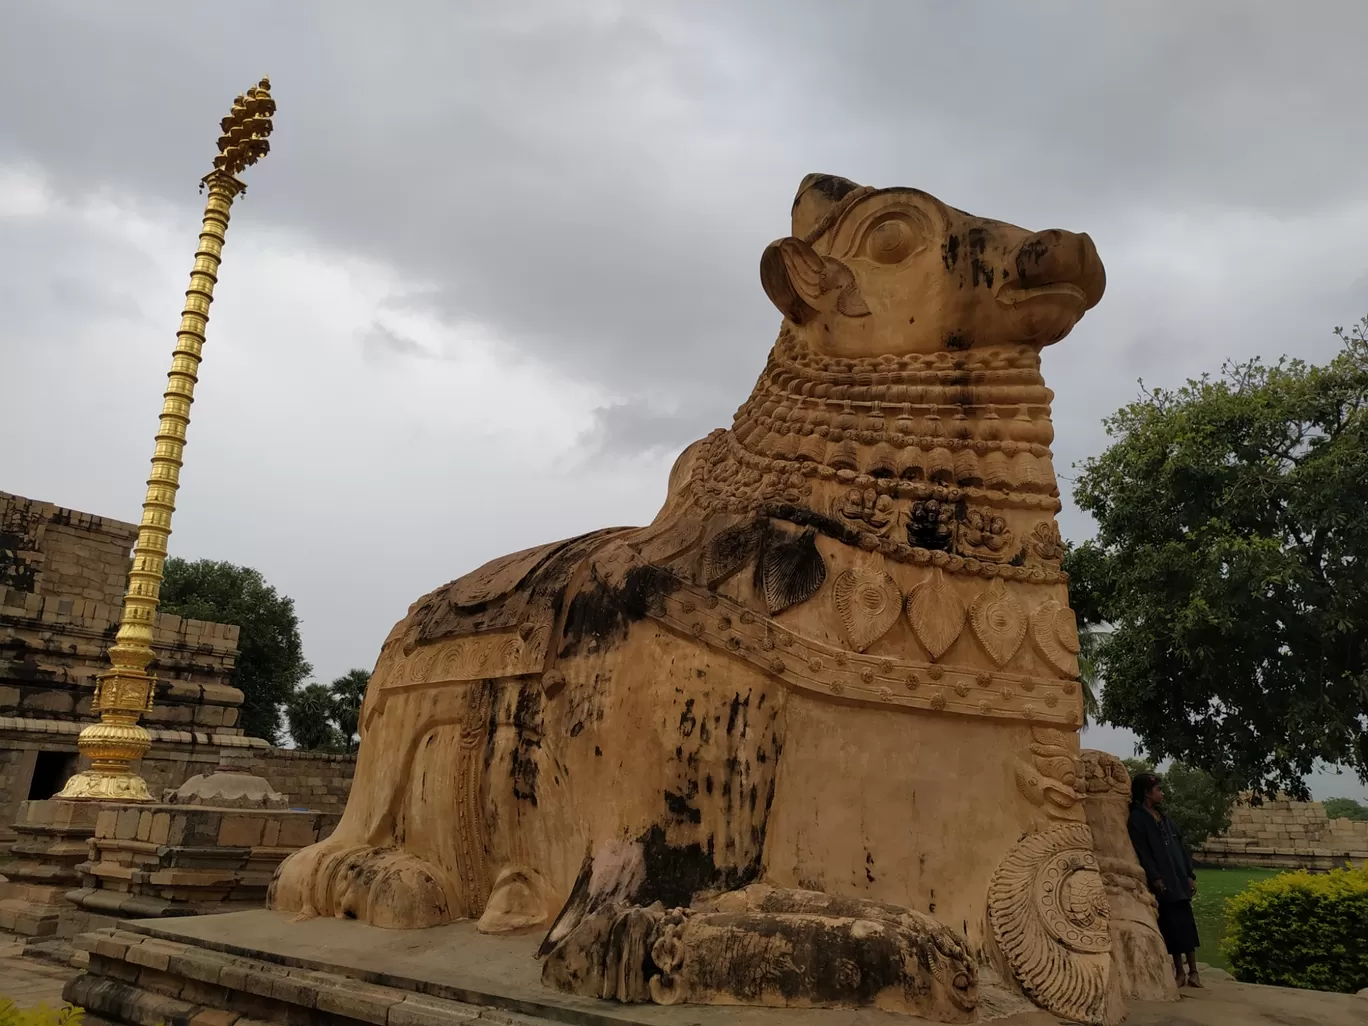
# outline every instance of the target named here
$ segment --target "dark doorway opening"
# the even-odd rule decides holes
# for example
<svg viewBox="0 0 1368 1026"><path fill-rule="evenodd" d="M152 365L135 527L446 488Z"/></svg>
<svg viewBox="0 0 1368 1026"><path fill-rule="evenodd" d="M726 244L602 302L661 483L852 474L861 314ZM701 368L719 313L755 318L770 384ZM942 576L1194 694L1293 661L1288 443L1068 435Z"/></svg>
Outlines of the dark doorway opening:
<svg viewBox="0 0 1368 1026"><path fill-rule="evenodd" d="M59 792L76 770L80 754L68 752L39 751L36 758L28 795L29 801L49 799Z"/></svg>

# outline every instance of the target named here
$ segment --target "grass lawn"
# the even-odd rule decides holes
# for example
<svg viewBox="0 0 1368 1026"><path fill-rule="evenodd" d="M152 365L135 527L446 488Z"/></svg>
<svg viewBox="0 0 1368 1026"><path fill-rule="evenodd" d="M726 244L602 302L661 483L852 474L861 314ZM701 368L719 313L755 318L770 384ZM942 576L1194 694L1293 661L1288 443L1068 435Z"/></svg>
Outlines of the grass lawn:
<svg viewBox="0 0 1368 1026"><path fill-rule="evenodd" d="M1277 875L1279 870L1259 868L1197 868L1198 892L1193 901L1194 913L1202 946L1197 951L1198 960L1223 969L1230 969L1219 949L1225 932L1224 908L1226 899L1235 896L1252 883Z"/></svg>

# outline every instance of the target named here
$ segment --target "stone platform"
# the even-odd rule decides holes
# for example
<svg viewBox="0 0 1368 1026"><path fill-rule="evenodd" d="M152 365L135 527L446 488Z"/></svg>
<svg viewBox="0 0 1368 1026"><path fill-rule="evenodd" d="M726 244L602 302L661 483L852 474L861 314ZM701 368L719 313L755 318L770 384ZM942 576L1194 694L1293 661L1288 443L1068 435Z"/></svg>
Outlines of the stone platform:
<svg viewBox="0 0 1368 1026"><path fill-rule="evenodd" d="M239 1026L264 1022L326 1026L371 1023L387 1026L438 1026L475 1022L534 1026L553 1022L598 1026L892 1026L923 1020L872 1010L770 1009L687 1005L624 1005L556 993L542 987L534 954L541 934L496 938L480 935L469 921L416 931L389 931L354 922L325 919L292 922L287 914L260 910L172 920L121 923L117 928L83 935L77 942L90 953L89 970L69 983L63 996L103 1020L147 1026L162 1022ZM1127 1023L1141 1026L1359 1026L1368 1020L1368 1001L1360 997L1235 984L1213 979L1204 991L1185 991L1181 1003L1132 1003ZM997 1018L1001 1026L1056 1026L1060 1019L1041 1010Z"/></svg>

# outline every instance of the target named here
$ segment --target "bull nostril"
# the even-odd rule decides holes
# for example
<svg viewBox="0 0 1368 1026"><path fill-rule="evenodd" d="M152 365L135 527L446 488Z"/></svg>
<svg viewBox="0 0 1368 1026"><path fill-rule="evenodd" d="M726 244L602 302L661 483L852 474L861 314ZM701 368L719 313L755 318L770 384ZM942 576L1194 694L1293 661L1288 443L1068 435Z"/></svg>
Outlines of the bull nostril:
<svg viewBox="0 0 1368 1026"><path fill-rule="evenodd" d="M1066 283L1075 284L1090 293L1092 280L1098 275L1100 264L1093 241L1086 235L1054 229L1033 234L1023 242L1017 253L1016 264L1019 286L1030 287Z"/></svg>

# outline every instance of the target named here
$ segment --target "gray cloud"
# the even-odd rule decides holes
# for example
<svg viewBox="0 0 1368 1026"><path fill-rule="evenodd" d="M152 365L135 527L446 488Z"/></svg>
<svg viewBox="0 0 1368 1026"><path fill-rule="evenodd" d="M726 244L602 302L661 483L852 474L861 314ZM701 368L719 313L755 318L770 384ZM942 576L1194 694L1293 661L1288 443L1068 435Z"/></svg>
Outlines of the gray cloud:
<svg viewBox="0 0 1368 1026"><path fill-rule="evenodd" d="M580 438L589 458L600 456L630 456L637 453L655 453L663 451L674 455L715 426L729 419L730 410L725 410L717 403L706 399L680 406L665 407L661 402L631 400L598 407L593 412L593 424Z"/></svg>
<svg viewBox="0 0 1368 1026"><path fill-rule="evenodd" d="M444 317L497 325L507 342L573 373L634 396L667 373L684 388L728 387L759 369L777 320L756 286L755 264L763 244L786 231L787 201L802 173L824 169L883 184L921 184L959 206L1039 227L1062 222L1123 246L1127 220L1146 212L1219 206L1295 217L1363 198L1356 41L1368 27L1368 9L1350 0L1301 8L1257 4L976 4L972 17L954 5L678 4L422 5L394 13L352 3L247 4L233 20L193 7L168 20L158 5L19 4L1 79L14 92L41 82L42 101L8 112L3 151L39 161L74 193L96 180L138 196L190 205L189 183L203 171L219 109L260 70L273 70L281 107L274 153L258 170L242 216L296 226L324 245L385 260L424 285L417 301Z"/></svg>
<svg viewBox="0 0 1368 1026"><path fill-rule="evenodd" d="M377 322L373 322L367 329L360 333L360 337L363 351L368 357L405 356L431 359L437 355L415 340L394 331Z"/></svg>

